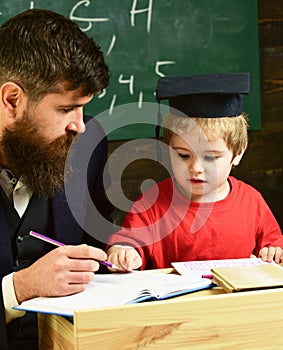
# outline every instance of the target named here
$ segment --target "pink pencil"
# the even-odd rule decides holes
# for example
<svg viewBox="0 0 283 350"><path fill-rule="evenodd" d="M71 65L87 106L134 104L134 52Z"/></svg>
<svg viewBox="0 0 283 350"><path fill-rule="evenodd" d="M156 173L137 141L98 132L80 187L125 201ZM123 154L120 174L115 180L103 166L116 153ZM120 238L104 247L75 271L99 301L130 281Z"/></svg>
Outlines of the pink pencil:
<svg viewBox="0 0 283 350"><path fill-rule="evenodd" d="M29 235L44 241L57 246L63 246L66 245L62 243L48 237L36 232L30 230ZM110 268L117 269L118 271L118 267L114 264L111 263L107 261L99 261L99 263L105 266L112 267Z"/></svg>

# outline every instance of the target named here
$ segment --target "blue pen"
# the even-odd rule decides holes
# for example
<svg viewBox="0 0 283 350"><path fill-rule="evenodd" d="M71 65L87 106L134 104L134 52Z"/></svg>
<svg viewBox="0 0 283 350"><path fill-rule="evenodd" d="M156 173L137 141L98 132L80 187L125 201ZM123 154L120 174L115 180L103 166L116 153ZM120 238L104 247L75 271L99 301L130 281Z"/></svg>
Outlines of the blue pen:
<svg viewBox="0 0 283 350"><path fill-rule="evenodd" d="M62 246L66 245L62 243L48 237L36 232L30 230L29 235L39 239L47 242L54 245L58 246ZM111 263L107 261L98 261L99 263L103 265L111 268L119 270L118 269L118 267L114 264Z"/></svg>

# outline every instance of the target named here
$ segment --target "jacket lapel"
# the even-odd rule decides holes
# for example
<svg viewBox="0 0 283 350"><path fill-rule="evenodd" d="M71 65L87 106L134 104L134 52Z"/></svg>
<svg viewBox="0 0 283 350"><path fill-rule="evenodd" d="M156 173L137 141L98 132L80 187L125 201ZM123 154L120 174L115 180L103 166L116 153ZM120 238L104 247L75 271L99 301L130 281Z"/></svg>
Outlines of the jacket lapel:
<svg viewBox="0 0 283 350"><path fill-rule="evenodd" d="M62 192L57 192L54 196L52 200L53 204L54 231L56 239L61 242L65 244L80 244L82 240L83 234L83 230L72 215L71 211L67 202L65 194ZM83 212L83 208L79 209Z"/></svg>

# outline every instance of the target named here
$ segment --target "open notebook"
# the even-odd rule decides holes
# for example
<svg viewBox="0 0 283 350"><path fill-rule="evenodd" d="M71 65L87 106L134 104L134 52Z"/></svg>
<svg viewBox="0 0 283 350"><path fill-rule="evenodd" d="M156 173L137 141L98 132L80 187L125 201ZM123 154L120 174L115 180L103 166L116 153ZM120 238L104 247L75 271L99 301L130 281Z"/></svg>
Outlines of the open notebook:
<svg viewBox="0 0 283 350"><path fill-rule="evenodd" d="M270 264L263 261L259 258L239 258L237 259L210 260L198 261L172 262L172 265L179 274L192 278L196 279L205 276L212 279L213 277L211 269L215 268L224 267L234 267L253 266Z"/></svg>
<svg viewBox="0 0 283 350"><path fill-rule="evenodd" d="M147 271L137 271L129 273L121 274L116 273L110 274L96 274L93 282L91 282L85 291L68 296L60 297L38 297L24 302L19 306L15 307L15 309L27 311L56 314L67 316L73 316L75 310L89 309L116 306L153 300L162 300L204 289L212 288L214 285L210 279L200 278L194 279L183 276L172 274L166 274Z"/></svg>

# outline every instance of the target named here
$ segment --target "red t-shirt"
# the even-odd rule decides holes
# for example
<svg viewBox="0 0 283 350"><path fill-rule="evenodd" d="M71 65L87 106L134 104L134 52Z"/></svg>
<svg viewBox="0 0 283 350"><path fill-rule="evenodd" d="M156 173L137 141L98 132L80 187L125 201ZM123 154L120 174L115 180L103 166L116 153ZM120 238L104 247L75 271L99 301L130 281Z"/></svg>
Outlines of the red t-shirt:
<svg viewBox="0 0 283 350"><path fill-rule="evenodd" d="M182 261L246 258L253 254L257 256L261 247L278 246L283 247L283 237L279 226L272 213L260 193L249 185L230 176L229 179L231 190L229 194L225 199L211 203L199 203L191 202L180 193L176 187L172 178L167 179L155 185L136 201L122 223L121 230L110 237L108 245L118 244L131 245L137 249L143 260L142 269L163 268L171 266L171 262Z"/></svg>

